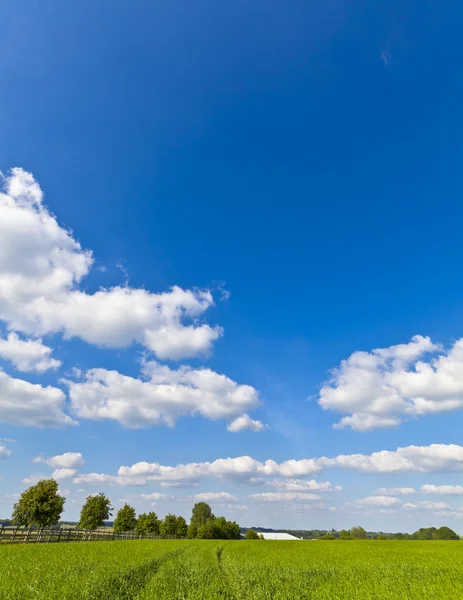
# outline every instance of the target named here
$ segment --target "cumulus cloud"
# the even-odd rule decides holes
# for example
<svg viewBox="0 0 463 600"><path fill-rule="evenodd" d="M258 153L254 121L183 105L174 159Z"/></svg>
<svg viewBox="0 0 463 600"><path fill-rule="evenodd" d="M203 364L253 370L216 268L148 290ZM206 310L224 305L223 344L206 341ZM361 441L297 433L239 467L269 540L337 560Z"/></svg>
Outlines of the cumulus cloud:
<svg viewBox="0 0 463 600"><path fill-rule="evenodd" d="M266 426L260 421L251 419L247 414L243 414L238 417L234 420L227 426L227 430L234 433L243 431L244 430L250 430L256 432L262 431Z"/></svg>
<svg viewBox="0 0 463 600"><path fill-rule="evenodd" d="M422 501L417 503L406 503L401 506L402 509L407 510L417 510L421 509L430 510L444 510L451 509L451 506L443 502L434 502Z"/></svg>
<svg viewBox="0 0 463 600"><path fill-rule="evenodd" d="M205 493L200 493L193 496L193 499L198 502L217 503L230 503L239 502L239 499L235 496L229 493L225 492L203 492Z"/></svg>
<svg viewBox="0 0 463 600"><path fill-rule="evenodd" d="M169 498L170 497L166 494L154 492L155 493L145 494L141 494L141 498L145 500L157 501L161 500L165 500Z"/></svg>
<svg viewBox="0 0 463 600"><path fill-rule="evenodd" d="M41 456L34 458L33 463L42 463L46 464L51 467L57 469L77 469L83 466L85 463L84 459L81 453L67 452L60 455L56 455L48 458Z"/></svg>
<svg viewBox="0 0 463 600"><path fill-rule="evenodd" d="M60 469L55 469L52 474L52 478L59 480L66 479L74 477L77 473L77 469L69 468L58 468Z"/></svg>
<svg viewBox="0 0 463 600"><path fill-rule="evenodd" d="M300 501L304 501L319 500L321 496L314 494L310 493L298 492L268 492L264 493L258 493L250 495L251 499L267 502Z"/></svg>
<svg viewBox="0 0 463 600"><path fill-rule="evenodd" d="M193 369L185 365L175 370L155 362L148 362L143 365L143 374L146 380L125 376L116 371L110 371L103 369L92 369L85 374L84 381L64 381L68 385L72 409L77 416L88 419L108 419L115 420L128 427L145 427L158 424L173 426L177 418L186 415L199 415L211 419L229 418L259 404L258 392L251 386L238 384L226 376L205 368Z"/></svg>
<svg viewBox="0 0 463 600"><path fill-rule="evenodd" d="M63 412L65 405L65 395L60 389L50 386L44 387L38 384L32 384L26 381L9 376L4 371L0 370L0 421L15 425L45 427L57 427L67 425L76 425L75 421Z"/></svg>
<svg viewBox="0 0 463 600"><path fill-rule="evenodd" d="M17 370L25 372L33 372L42 373L50 369L55 369L61 366L61 362L51 357L52 349L42 343L42 339L31 339L23 340L16 333L11 333L5 338L0 338L0 358L10 361L15 366Z"/></svg>
<svg viewBox="0 0 463 600"><path fill-rule="evenodd" d="M11 450L9 449L5 446L0 444L0 460L4 460L8 458L11 454Z"/></svg>
<svg viewBox="0 0 463 600"><path fill-rule="evenodd" d="M219 503L215 505L216 508L227 511L228 512L244 512L248 510L250 508L246 505L238 504Z"/></svg>
<svg viewBox="0 0 463 600"><path fill-rule="evenodd" d="M339 491L341 486L332 486L327 482L301 482L301 478L319 473L324 468L350 469L365 473L456 472L463 471L463 447L457 445L434 444L427 446L414 446L400 447L393 451L384 450L367 455L358 454L346 455L339 455L333 458L324 457L289 460L279 463L271 459L261 462L249 456L217 459L211 462L190 463L173 466L166 466L156 462L139 462L129 466L120 466L117 475L93 473L80 475L73 481L80 483L123 485L144 485L149 481L157 481L161 486L184 487L195 486L205 478L225 479L249 483L269 484L285 491ZM392 488L391 492L398 490L396 495L412 492L413 488ZM392 496L386 488L376 491L377 495ZM288 481L277 484L268 478L282 478Z"/></svg>
<svg viewBox="0 0 463 600"><path fill-rule="evenodd" d="M401 503L399 499L395 497L391 496L369 496L361 499L355 500L352 504L356 506L392 507L399 506Z"/></svg>
<svg viewBox="0 0 463 600"><path fill-rule="evenodd" d="M433 343L429 337L415 336L409 343L374 350L370 352L355 352L346 360L342 361L339 367L333 371L331 380L324 384L320 392L319 403L324 409L348 414L335 427L349 427L356 430L365 431L380 427L395 427L406 418L440 412L457 410L463 407L463 338L458 340L448 351Z"/></svg>
<svg viewBox="0 0 463 600"><path fill-rule="evenodd" d="M176 287L165 293L154 293L125 285L100 290L90 295L80 287L95 261L91 251L83 249L70 231L62 227L43 203L43 193L33 175L16 167L4 178L0 204L0 317L11 330L37 336L60 332L67 338L78 337L92 344L111 347L126 347L134 343L140 343L163 359L176 359L208 352L223 330L197 321L214 302L210 291L186 290Z"/></svg>
<svg viewBox="0 0 463 600"><path fill-rule="evenodd" d="M430 484L426 484L420 487L420 491L427 494L446 495L463 495L463 486L459 485L442 485L438 486Z"/></svg>
<svg viewBox="0 0 463 600"><path fill-rule="evenodd" d="M349 455L340 455L334 458L324 458L318 459L317 464L321 466L353 469L364 472L377 473L412 472L450 472L463 470L463 447L452 444L433 444L428 446L414 446L400 447L393 451L384 451L375 452L370 455L355 454Z"/></svg>
<svg viewBox="0 0 463 600"><path fill-rule="evenodd" d="M411 487L403 487L399 488L381 488L374 491L373 493L378 495L387 496L410 495L415 494L416 490Z"/></svg>
<svg viewBox="0 0 463 600"><path fill-rule="evenodd" d="M77 483L88 483L93 484L106 483L114 485L144 485L149 481L159 482L162 487L187 487L196 486L202 479L209 478L226 479L236 481L252 482L258 476L280 476L285 477L310 475L321 470L314 459L290 460L280 463L270 460L263 462L258 461L248 456L232 458L218 459L212 462L180 464L174 467L162 465L158 463L139 462L131 466L120 466L117 475L102 474L96 473L82 474L73 481Z"/></svg>
<svg viewBox="0 0 463 600"><path fill-rule="evenodd" d="M271 486L278 488L285 491L312 491L325 492L342 491L342 486L334 486L328 481L324 481L320 482L315 480L289 479L279 480L275 479L266 483Z"/></svg>

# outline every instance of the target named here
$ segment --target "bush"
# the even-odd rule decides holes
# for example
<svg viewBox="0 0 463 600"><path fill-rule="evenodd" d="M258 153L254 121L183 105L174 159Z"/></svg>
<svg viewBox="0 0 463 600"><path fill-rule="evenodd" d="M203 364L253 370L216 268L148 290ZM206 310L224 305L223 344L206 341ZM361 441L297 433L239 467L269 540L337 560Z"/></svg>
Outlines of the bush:
<svg viewBox="0 0 463 600"><path fill-rule="evenodd" d="M259 536L257 532L252 529L249 529L246 533L245 538L248 540L258 540L259 538Z"/></svg>

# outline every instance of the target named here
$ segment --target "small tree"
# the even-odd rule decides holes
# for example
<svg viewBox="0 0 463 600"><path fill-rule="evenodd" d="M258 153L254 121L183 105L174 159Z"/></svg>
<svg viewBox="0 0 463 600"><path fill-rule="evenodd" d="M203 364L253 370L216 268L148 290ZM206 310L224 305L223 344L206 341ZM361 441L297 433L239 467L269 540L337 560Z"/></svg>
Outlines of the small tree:
<svg viewBox="0 0 463 600"><path fill-rule="evenodd" d="M437 532L438 539L443 540L458 540L460 539L457 533L449 528L450 527L443 526L438 529Z"/></svg>
<svg viewBox="0 0 463 600"><path fill-rule="evenodd" d="M188 527L187 536L189 539L193 539L197 537L198 529L197 525L194 523L190 523L190 524Z"/></svg>
<svg viewBox="0 0 463 600"><path fill-rule="evenodd" d="M167 514L164 519L160 524L160 532L162 536L177 536L177 517L172 514Z"/></svg>
<svg viewBox="0 0 463 600"><path fill-rule="evenodd" d="M123 532L132 531L135 527L137 521L135 509L126 503L118 512L116 518L114 522L114 532Z"/></svg>
<svg viewBox="0 0 463 600"><path fill-rule="evenodd" d="M212 512L211 508L207 503L203 502L199 502L194 505L192 512L191 523L195 523L198 527L202 525L211 519L215 518Z"/></svg>
<svg viewBox="0 0 463 600"><path fill-rule="evenodd" d="M343 540L349 540L353 539L352 536L349 531L345 530L341 530L339 537Z"/></svg>
<svg viewBox="0 0 463 600"><path fill-rule="evenodd" d="M188 527L186 522L183 516L178 516L177 518L176 531L176 536L179 537L186 537L188 532Z"/></svg>
<svg viewBox="0 0 463 600"><path fill-rule="evenodd" d="M105 525L104 524L105 520L108 520L112 512L111 501L102 492L96 495L87 497L86 501L81 510L79 525L80 529L94 530Z"/></svg>
<svg viewBox="0 0 463 600"><path fill-rule="evenodd" d="M136 523L135 528L136 533L141 534L159 534L159 521L157 516L155 512L146 513L140 514L138 518Z"/></svg>
<svg viewBox="0 0 463 600"><path fill-rule="evenodd" d="M350 531L352 537L358 539L365 539L367 538L367 534L364 528L360 526L356 526L358 527L353 527Z"/></svg>
<svg viewBox="0 0 463 600"><path fill-rule="evenodd" d="M58 483L53 479L45 479L40 481L23 492L20 498L13 508L12 520L16 525L47 527L56 524L59 520L65 504L65 498L58 494Z"/></svg>
<svg viewBox="0 0 463 600"><path fill-rule="evenodd" d="M246 533L245 538L248 540L258 540L259 538L259 536L257 532L252 529L248 529Z"/></svg>

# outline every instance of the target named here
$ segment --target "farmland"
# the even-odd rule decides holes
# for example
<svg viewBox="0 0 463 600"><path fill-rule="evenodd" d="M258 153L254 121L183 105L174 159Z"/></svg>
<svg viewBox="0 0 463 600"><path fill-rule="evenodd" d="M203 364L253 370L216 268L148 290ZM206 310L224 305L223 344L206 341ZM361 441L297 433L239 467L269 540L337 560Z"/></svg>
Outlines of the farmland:
<svg viewBox="0 0 463 600"><path fill-rule="evenodd" d="M91 542L33 545L0 545L0 596L1 600L38 599L45 600L84 599L88 600L119 599L230 599L260 599L369 600L378 599L391 600L442 599L463 597L463 542L383 541L308 541L288 542L258 541L140 540L142 541Z"/></svg>

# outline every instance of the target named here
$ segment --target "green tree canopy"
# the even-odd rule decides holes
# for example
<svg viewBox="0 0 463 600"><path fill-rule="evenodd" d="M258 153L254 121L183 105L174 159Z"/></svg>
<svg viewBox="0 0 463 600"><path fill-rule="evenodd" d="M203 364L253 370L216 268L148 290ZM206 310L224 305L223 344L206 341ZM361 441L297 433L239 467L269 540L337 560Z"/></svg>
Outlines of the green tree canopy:
<svg viewBox="0 0 463 600"><path fill-rule="evenodd" d="M134 530L137 521L136 517L136 513L135 509L126 503L118 512L115 519L114 524L114 532L125 532Z"/></svg>
<svg viewBox="0 0 463 600"><path fill-rule="evenodd" d="M203 502L199 502L194 505L192 512L191 522L198 526L205 524L208 520L214 519L214 515L212 513L211 507L207 503Z"/></svg>
<svg viewBox="0 0 463 600"><path fill-rule="evenodd" d="M136 533L141 534L159 534L159 526L160 522L155 512L146 513L140 514L138 518L136 523L135 528Z"/></svg>
<svg viewBox="0 0 463 600"><path fill-rule="evenodd" d="M352 536L350 532L344 529L342 530L341 531L339 537L344 540L352 539Z"/></svg>
<svg viewBox="0 0 463 600"><path fill-rule="evenodd" d="M259 538L259 536L257 532L252 529L248 529L246 533L245 538L248 540L258 540Z"/></svg>
<svg viewBox="0 0 463 600"><path fill-rule="evenodd" d="M94 530L104 525L105 520L108 520L112 512L111 501L102 493L92 496L88 496L81 510L79 525L80 529Z"/></svg>
<svg viewBox="0 0 463 600"><path fill-rule="evenodd" d="M47 527L54 525L59 521L66 499L58 494L58 483L53 479L45 479L40 481L23 492L20 498L13 508L12 520L16 525Z"/></svg>
<svg viewBox="0 0 463 600"><path fill-rule="evenodd" d="M164 519L160 524L160 531L161 535L166 536L177 536L177 519L176 515L171 514L167 514Z"/></svg>
<svg viewBox="0 0 463 600"><path fill-rule="evenodd" d="M183 516L178 516L177 519L176 529L176 533L177 537L185 537L187 536L188 528L187 524Z"/></svg>
<svg viewBox="0 0 463 600"><path fill-rule="evenodd" d="M350 533L353 538L360 539L365 539L367 538L367 534L364 528L360 526L355 526L357 527L353 527L350 531Z"/></svg>
<svg viewBox="0 0 463 600"><path fill-rule="evenodd" d="M193 539L197 537L198 528L196 524L194 523L190 523L190 524L188 527L187 536L189 539Z"/></svg>
<svg viewBox="0 0 463 600"><path fill-rule="evenodd" d="M437 531L438 539L443 540L459 540L460 538L458 534L454 531L448 527L444 526L440 527Z"/></svg>

